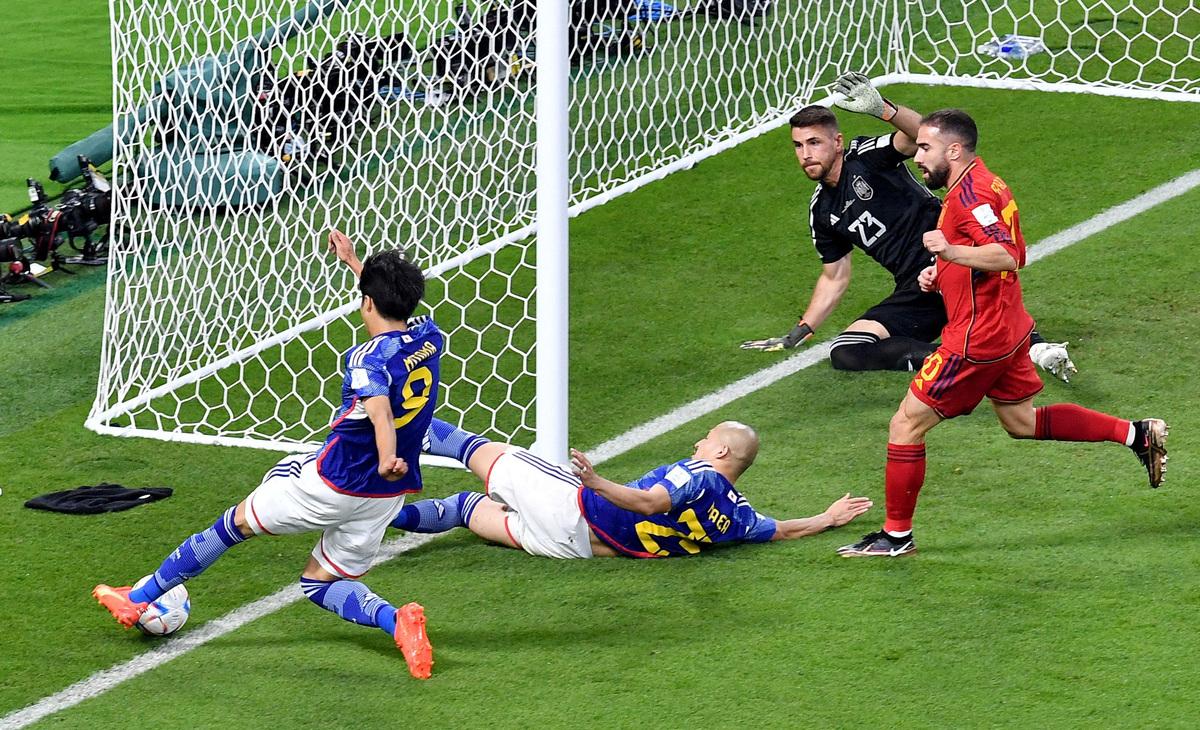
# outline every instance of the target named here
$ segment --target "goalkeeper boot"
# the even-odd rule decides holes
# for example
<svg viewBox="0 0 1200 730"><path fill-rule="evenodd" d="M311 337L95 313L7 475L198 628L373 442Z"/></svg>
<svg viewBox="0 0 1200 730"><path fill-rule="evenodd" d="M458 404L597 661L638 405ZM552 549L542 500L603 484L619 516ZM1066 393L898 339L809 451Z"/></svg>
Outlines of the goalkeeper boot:
<svg viewBox="0 0 1200 730"><path fill-rule="evenodd" d="M394 634L395 643L402 653L412 676L419 679L430 679L433 664L432 647L425 630L426 621L423 608L419 603L411 602L399 608L396 613L396 626Z"/></svg>
<svg viewBox="0 0 1200 730"><path fill-rule="evenodd" d="M1134 432L1134 442L1130 447L1146 469L1151 488L1156 488L1161 485L1166 469L1167 458L1166 439L1170 430L1164 420L1151 418L1133 422Z"/></svg>
<svg viewBox="0 0 1200 730"><path fill-rule="evenodd" d="M915 542L912 534L899 538L891 536L886 532L882 530L866 535L857 542L837 548L837 553L843 557L898 557L914 553L916 549Z"/></svg>
<svg viewBox="0 0 1200 730"><path fill-rule="evenodd" d="M105 584L99 584L93 589L92 596L116 618L119 623L126 628L131 628L136 624L149 604L145 603L135 603L129 599L130 586L112 587Z"/></svg>
<svg viewBox="0 0 1200 730"><path fill-rule="evenodd" d="M1067 351L1068 342L1057 343L1039 342L1030 346L1029 355L1034 363L1054 376L1061 379L1065 382L1069 382L1070 376L1078 372Z"/></svg>

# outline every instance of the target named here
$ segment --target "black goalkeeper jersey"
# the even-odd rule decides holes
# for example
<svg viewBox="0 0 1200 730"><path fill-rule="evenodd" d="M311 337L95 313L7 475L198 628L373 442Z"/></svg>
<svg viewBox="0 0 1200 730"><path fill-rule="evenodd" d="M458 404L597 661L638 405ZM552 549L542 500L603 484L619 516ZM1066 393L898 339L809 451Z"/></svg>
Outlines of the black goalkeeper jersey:
<svg viewBox="0 0 1200 730"><path fill-rule="evenodd" d="M878 137L858 137L852 140L843 157L841 176L836 187L818 182L810 203L810 226L815 246L823 263L832 263L846 257L856 245L893 274L897 287L914 282L921 270L931 262L931 255L923 248L922 237L924 233L936 229L940 210L940 200L914 177L905 164L907 157L894 148L891 134Z"/></svg>

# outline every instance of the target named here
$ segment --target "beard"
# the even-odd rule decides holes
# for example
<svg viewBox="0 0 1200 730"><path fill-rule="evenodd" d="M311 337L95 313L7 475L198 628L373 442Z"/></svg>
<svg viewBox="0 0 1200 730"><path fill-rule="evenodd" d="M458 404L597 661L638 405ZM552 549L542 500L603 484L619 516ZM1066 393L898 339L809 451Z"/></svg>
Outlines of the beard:
<svg viewBox="0 0 1200 730"><path fill-rule="evenodd" d="M949 169L949 164L939 168L925 168L922 170L925 183L930 190L937 190L942 188L948 183Z"/></svg>
<svg viewBox="0 0 1200 730"><path fill-rule="evenodd" d="M802 168L805 174L810 180L819 181L823 179L829 172L829 168L822 164L816 163L809 166L803 166Z"/></svg>

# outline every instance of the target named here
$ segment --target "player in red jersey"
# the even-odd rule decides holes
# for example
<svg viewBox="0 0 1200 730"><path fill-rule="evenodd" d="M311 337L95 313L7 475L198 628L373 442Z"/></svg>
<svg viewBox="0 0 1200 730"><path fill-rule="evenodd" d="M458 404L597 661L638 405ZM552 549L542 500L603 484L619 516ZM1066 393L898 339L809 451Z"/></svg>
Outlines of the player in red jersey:
<svg viewBox="0 0 1200 730"><path fill-rule="evenodd" d="M1013 438L1066 441L1111 441L1129 446L1146 468L1151 488L1160 486L1166 461L1167 424L1161 419L1125 420L1068 403L1034 408L1032 399L1044 386L1027 354L1034 321L1024 308L1018 272L1025 262L1025 245L1020 230L1017 204L1005 182L991 172L974 152L978 136L975 122L964 112L952 109L935 112L922 119L917 139L916 163L930 189L948 188L937 230L924 234L924 246L938 258L918 276L921 289L941 293L949 319L942 332L942 344L924 362L890 424L886 471L886 517L883 529L837 551L845 557L900 556L916 551L911 522L925 472L925 435L942 420L970 413L985 397L990 400L1002 426Z"/></svg>

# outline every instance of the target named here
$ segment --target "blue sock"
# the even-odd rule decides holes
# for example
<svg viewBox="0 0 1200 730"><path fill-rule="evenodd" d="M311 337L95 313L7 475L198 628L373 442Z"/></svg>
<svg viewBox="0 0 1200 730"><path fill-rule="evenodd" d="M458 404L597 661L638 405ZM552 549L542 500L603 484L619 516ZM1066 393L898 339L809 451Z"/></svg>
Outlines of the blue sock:
<svg viewBox="0 0 1200 730"><path fill-rule="evenodd" d="M490 443L489 439L466 431L439 419L433 418L425 438L425 449L429 454L453 458L467 466L470 458L480 446Z"/></svg>
<svg viewBox="0 0 1200 730"><path fill-rule="evenodd" d="M236 506L229 508L211 527L184 540L175 551L167 557L149 580L142 587L131 591L128 597L135 602L147 602L154 601L167 591L200 574L215 562L229 548L245 540L234 521Z"/></svg>
<svg viewBox="0 0 1200 730"><path fill-rule="evenodd" d="M390 636L394 635L396 608L374 593L363 583L351 580L323 581L301 577L300 582L302 590L310 601L350 622L362 625L380 628Z"/></svg>
<svg viewBox="0 0 1200 730"><path fill-rule="evenodd" d="M431 499L418 501L403 507L391 523L392 527L414 533L440 533L459 527L468 527L473 511L485 495L481 493L464 491L442 499Z"/></svg>

